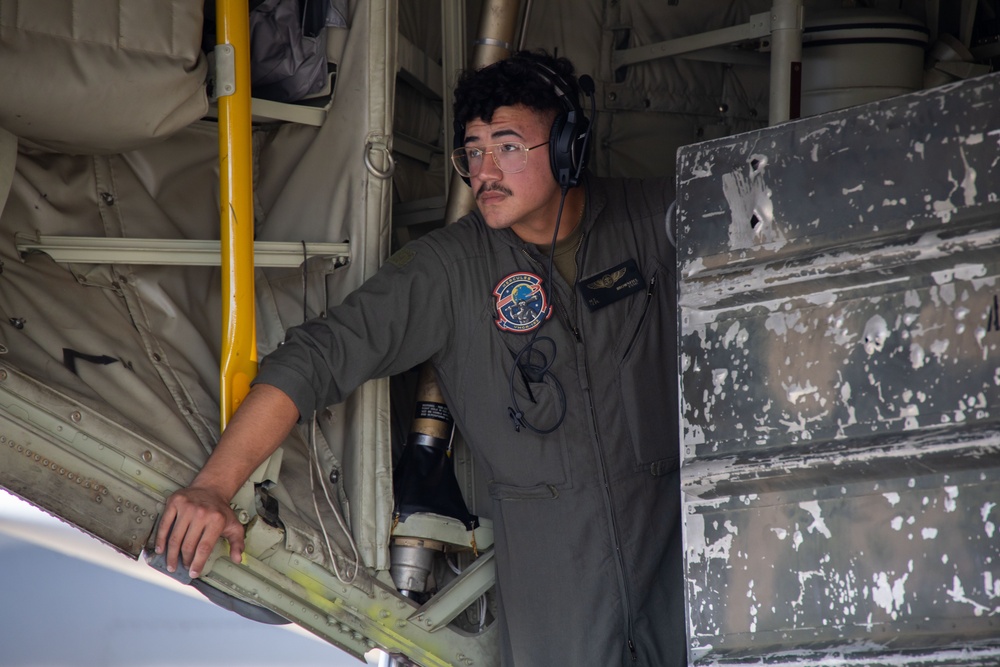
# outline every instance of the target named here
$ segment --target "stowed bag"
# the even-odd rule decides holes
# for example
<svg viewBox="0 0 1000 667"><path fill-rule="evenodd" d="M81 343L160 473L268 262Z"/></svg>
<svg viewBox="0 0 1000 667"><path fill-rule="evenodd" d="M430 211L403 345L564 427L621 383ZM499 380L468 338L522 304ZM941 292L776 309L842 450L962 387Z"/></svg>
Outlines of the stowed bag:
<svg viewBox="0 0 1000 667"><path fill-rule="evenodd" d="M330 13L330 3L326 0L263 0L253 5L250 13L251 71L253 96L283 102L294 102L322 90L327 82L326 34L327 18Z"/></svg>

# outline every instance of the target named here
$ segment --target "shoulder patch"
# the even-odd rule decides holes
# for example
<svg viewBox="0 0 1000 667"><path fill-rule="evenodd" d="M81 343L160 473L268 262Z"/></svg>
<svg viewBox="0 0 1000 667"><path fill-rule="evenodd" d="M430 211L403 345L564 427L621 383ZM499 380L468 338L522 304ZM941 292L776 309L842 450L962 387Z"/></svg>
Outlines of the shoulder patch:
<svg viewBox="0 0 1000 667"><path fill-rule="evenodd" d="M496 298L496 309L497 317L495 324L502 331L520 333L527 333L539 327L552 314L548 306L546 293L542 286L542 279L537 275L526 272L517 272L502 279L496 286L493 293Z"/></svg>
<svg viewBox="0 0 1000 667"><path fill-rule="evenodd" d="M415 257L416 251L408 247L404 247L399 250L388 258L386 262L398 268L403 268Z"/></svg>

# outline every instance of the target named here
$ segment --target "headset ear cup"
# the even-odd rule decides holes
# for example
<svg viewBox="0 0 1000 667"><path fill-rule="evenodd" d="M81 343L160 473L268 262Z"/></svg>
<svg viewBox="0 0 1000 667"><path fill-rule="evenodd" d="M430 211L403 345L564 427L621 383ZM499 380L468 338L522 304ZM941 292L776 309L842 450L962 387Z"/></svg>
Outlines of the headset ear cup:
<svg viewBox="0 0 1000 667"><path fill-rule="evenodd" d="M578 152L576 144L579 136L578 121L579 116L575 111L561 113L556 116L550 132L550 162L554 177L558 184L562 187L575 187L579 182L576 156Z"/></svg>
<svg viewBox="0 0 1000 667"><path fill-rule="evenodd" d="M559 182L561 172L565 169L566 157L565 147L562 141L567 118L566 113L558 113L555 118L550 129L549 146L549 154L551 170L556 181Z"/></svg>
<svg viewBox="0 0 1000 667"><path fill-rule="evenodd" d="M581 114L578 121L575 125L572 141L572 146L571 161L573 165L573 186L578 185L582 174L587 167L589 153L588 138L590 130L590 120Z"/></svg>

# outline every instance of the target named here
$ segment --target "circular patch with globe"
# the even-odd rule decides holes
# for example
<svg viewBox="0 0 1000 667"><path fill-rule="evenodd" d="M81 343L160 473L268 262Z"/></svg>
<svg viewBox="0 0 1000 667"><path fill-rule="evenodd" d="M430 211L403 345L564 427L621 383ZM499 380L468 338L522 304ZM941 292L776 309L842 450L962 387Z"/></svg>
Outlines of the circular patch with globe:
<svg viewBox="0 0 1000 667"><path fill-rule="evenodd" d="M542 279L537 275L526 272L519 272L507 276L498 283L493 292L496 298L497 326L501 331L520 333L530 332L537 328L551 313L548 307L546 292L542 287Z"/></svg>

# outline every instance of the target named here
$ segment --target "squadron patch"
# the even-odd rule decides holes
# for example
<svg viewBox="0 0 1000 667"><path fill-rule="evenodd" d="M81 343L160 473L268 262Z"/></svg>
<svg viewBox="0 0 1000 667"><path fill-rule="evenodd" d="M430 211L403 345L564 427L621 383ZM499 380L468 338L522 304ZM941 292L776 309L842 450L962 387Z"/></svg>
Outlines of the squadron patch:
<svg viewBox="0 0 1000 667"><path fill-rule="evenodd" d="M501 331L521 333L531 332L552 314L548 308L547 297L540 276L526 272L518 272L505 277L496 286L493 292L496 298L497 326Z"/></svg>

